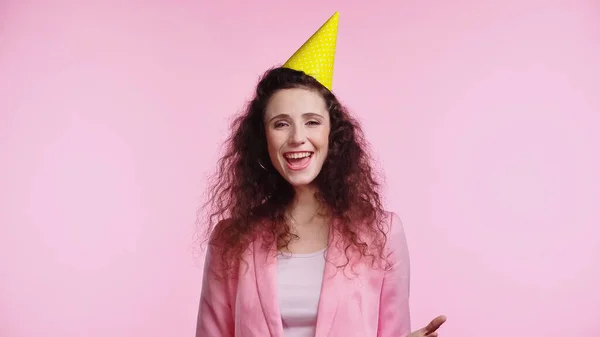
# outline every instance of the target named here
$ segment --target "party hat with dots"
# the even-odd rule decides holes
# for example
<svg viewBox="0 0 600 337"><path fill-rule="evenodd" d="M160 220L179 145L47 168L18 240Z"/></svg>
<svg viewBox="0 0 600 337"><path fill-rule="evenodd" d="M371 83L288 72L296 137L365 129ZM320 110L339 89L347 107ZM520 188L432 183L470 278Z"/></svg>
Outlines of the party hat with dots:
<svg viewBox="0 0 600 337"><path fill-rule="evenodd" d="M292 69L302 71L318 80L319 82L330 90L332 89L332 83L337 37L339 12L335 12L287 61L286 61L283 67Z"/></svg>

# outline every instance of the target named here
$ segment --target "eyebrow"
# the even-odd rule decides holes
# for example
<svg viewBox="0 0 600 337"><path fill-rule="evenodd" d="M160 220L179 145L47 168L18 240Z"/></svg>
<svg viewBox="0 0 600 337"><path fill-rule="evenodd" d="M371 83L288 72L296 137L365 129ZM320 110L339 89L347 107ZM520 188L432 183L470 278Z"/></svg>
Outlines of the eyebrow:
<svg viewBox="0 0 600 337"><path fill-rule="evenodd" d="M324 118L324 116L322 114L311 112L307 113L302 114L303 117L310 117ZM276 115L269 120L269 122L277 118L288 117L291 115L283 113L281 114Z"/></svg>

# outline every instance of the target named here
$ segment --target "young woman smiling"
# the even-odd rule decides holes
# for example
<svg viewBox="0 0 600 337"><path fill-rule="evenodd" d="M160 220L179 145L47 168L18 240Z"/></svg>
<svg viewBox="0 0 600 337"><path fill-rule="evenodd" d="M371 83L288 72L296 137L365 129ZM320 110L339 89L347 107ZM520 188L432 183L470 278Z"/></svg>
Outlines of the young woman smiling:
<svg viewBox="0 0 600 337"><path fill-rule="evenodd" d="M446 320L443 316L436 318L426 327L411 333L409 305L410 263L404 231L398 214L383 209L378 183L373 172L360 127L331 91L332 52L322 51L327 47L335 49L337 13L283 66L268 70L257 85L254 97L243 114L235 120L226 152L221 160L210 196L211 214L208 225L209 242L197 326L197 337L245 336L318 337L334 336L397 337L436 336L438 327Z"/></svg>

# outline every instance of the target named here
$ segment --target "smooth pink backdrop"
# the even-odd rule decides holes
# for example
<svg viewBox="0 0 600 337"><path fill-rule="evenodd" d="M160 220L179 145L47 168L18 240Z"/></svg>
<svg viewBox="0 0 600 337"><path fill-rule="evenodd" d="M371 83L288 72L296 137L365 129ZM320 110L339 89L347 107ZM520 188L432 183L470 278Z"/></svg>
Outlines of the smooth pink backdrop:
<svg viewBox="0 0 600 337"><path fill-rule="evenodd" d="M412 318L415 329L442 312L450 318L440 335L453 337L600 336L600 4L596 1L372 1L238 1L43 1L3 0L0 6L0 337L72 337L192 336L201 283L201 258L193 255L194 214L202 198L206 174L212 171L231 116L241 108L262 70L283 62L335 10L341 13L334 91L360 117L387 179L388 208L399 213L405 222L412 258Z"/></svg>

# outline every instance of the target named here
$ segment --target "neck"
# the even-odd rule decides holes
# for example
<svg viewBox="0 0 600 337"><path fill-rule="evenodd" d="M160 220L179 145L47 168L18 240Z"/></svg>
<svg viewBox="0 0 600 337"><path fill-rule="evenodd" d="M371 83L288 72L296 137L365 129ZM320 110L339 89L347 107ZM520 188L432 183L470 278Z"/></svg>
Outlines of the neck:
<svg viewBox="0 0 600 337"><path fill-rule="evenodd" d="M289 210L290 215L294 218L294 220L300 224L303 224L311 221L320 210L320 205L319 201L315 198L316 189L312 186L304 186L300 187L296 187L295 199Z"/></svg>

